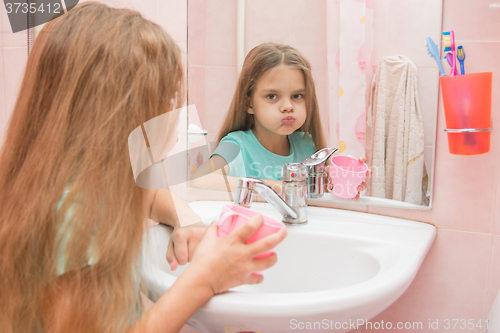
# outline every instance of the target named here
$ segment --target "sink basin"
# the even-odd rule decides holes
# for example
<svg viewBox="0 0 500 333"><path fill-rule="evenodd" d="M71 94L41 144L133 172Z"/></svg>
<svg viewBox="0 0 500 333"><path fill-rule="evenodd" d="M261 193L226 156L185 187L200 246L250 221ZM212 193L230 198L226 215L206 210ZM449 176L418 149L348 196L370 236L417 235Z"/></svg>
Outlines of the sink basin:
<svg viewBox="0 0 500 333"><path fill-rule="evenodd" d="M212 333L217 332L303 332L326 331L344 332L363 327L366 322L384 310L399 298L410 285L435 238L436 228L429 224L363 213L316 207L308 207L308 225L287 225L288 237L274 249L279 258L277 264L264 272L264 283L256 285L244 285L212 298L193 315L187 324L202 332ZM146 234L143 248L144 276L150 287L152 301L165 292L186 267L180 267L172 273L166 260L168 240L172 229L161 224L150 229ZM217 220L225 202L211 201L196 201L189 205L206 223ZM268 203L253 203L251 209L280 221L281 215Z"/></svg>

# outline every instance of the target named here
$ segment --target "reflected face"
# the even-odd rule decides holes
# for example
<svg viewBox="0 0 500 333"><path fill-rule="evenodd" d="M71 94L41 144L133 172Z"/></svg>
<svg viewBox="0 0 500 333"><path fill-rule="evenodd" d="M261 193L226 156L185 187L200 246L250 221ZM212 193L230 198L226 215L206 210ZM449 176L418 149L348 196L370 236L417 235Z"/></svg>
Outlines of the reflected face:
<svg viewBox="0 0 500 333"><path fill-rule="evenodd" d="M301 70L284 66L279 66L272 69L262 76L258 82L251 97L250 106L247 110L248 114L254 114L255 124L254 132L265 135L288 135L292 133L303 125L306 119L305 82L304 76Z"/></svg>

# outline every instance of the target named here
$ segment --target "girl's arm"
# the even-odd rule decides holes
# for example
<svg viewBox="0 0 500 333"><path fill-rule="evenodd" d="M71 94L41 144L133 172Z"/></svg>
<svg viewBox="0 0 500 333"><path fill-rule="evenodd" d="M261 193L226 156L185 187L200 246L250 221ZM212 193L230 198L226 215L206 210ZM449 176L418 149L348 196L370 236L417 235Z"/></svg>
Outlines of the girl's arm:
<svg viewBox="0 0 500 333"><path fill-rule="evenodd" d="M201 218L190 208L186 202L173 193L168 190L162 189L158 190L146 190L146 208L149 218L156 222L175 227L169 240L168 250L166 256L167 260L171 266L171 270L175 270L179 264L183 265L191 261L191 259L205 231L206 226L202 222Z"/></svg>
<svg viewBox="0 0 500 333"><path fill-rule="evenodd" d="M227 176L229 174L229 167L225 159L219 155L213 155L209 160L204 163L197 169L194 172L189 183L190 186L197 188L214 190L235 192L237 189L237 184L238 178L236 177ZM226 179L225 180L224 174L226 175Z"/></svg>
<svg viewBox="0 0 500 333"><path fill-rule="evenodd" d="M157 190L151 190L146 194L147 196L146 202L148 202L149 212L148 217L154 221L160 223L171 226L175 228L182 226L190 225L202 221L200 217L191 209L185 201L170 191L165 189L161 189Z"/></svg>
<svg viewBox="0 0 500 333"><path fill-rule="evenodd" d="M211 290L199 282L200 277L195 277L186 270L177 280L171 288L133 325L125 333L154 332L161 332L165 333L172 332L178 332L194 313L200 307L210 299L213 295Z"/></svg>
<svg viewBox="0 0 500 333"><path fill-rule="evenodd" d="M189 184L192 187L205 189L236 192L237 188L238 177L227 176L229 173L229 166L223 157L219 155L213 155L213 157L203 164L194 172ZM269 185L280 195L282 187L282 182L280 181L268 179L261 179ZM224 179L223 170L226 175L226 179Z"/></svg>
<svg viewBox="0 0 500 333"><path fill-rule="evenodd" d="M264 258L254 259L256 255L272 249L286 237L286 229L284 228L272 235L250 244L246 244L246 240L262 225L263 219L261 215L256 215L225 238L218 238L216 234L216 224L212 224L206 231L204 236L198 247L202 251L197 251L194 256L192 262L171 287L146 314L130 327L127 333L144 332L178 332L197 309L215 295L242 284L254 284L263 282L263 276L255 275L251 272L263 270L274 265L277 260L276 254Z"/></svg>

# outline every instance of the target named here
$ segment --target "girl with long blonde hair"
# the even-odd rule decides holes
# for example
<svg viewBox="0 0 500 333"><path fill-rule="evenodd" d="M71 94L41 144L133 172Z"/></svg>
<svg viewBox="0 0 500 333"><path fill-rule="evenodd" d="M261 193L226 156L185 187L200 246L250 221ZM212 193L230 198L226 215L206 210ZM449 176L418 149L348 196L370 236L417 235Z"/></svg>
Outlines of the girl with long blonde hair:
<svg viewBox="0 0 500 333"><path fill-rule="evenodd" d="M37 38L27 64L26 71L12 115L0 157L0 329L1 333L32 332L177 332L194 312L213 295L243 283L261 283L262 277L251 273L272 266L276 261L276 255L254 260L255 255L273 247L285 237L286 231L275 234L259 242L245 244L246 239L262 224L262 217L255 218L224 239L217 239L214 227L207 227L195 253L190 253L190 264L168 292L146 313L142 313L139 296L140 274L140 249L145 218L176 226L176 213L164 192L141 189L135 183L128 153L127 137L136 127L157 116L180 107L183 100L183 74L180 50L165 31L133 10L112 8L96 2L85 2L66 14L46 24Z"/></svg>
<svg viewBox="0 0 500 333"><path fill-rule="evenodd" d="M193 187L221 187L213 182L221 183L214 177L202 177L218 169L217 174L225 170L228 175L231 183L235 183L235 177L252 177L264 179L272 185L279 185L276 181L281 180L281 169L284 164L300 162L316 151L326 146L323 134L311 65L303 55L293 47L278 43L264 43L253 48L246 57L239 77L234 95L225 119L217 138L219 145L213 153L210 160L200 167L193 175Z"/></svg>

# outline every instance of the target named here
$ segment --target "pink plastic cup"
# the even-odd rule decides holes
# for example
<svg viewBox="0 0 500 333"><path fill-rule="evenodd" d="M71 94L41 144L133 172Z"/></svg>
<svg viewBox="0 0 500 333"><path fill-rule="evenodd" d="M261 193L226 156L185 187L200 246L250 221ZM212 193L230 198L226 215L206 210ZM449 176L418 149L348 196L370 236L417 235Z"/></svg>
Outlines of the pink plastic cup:
<svg viewBox="0 0 500 333"><path fill-rule="evenodd" d="M358 187L365 181L368 168L366 164L351 156L341 156L340 155L331 157L330 164L327 168L329 175L329 180L328 191L338 197L350 199L356 197L358 192Z"/></svg>
<svg viewBox="0 0 500 333"><path fill-rule="evenodd" d="M225 237L257 213L249 209L240 206L230 205L225 205L220 216L218 223L218 229L217 234L219 238ZM264 215L263 214L264 222L247 240L246 243L251 243L270 235L278 231L286 226L281 222L273 219ZM268 256L273 253L272 249L268 251L258 255L254 258L260 258Z"/></svg>

